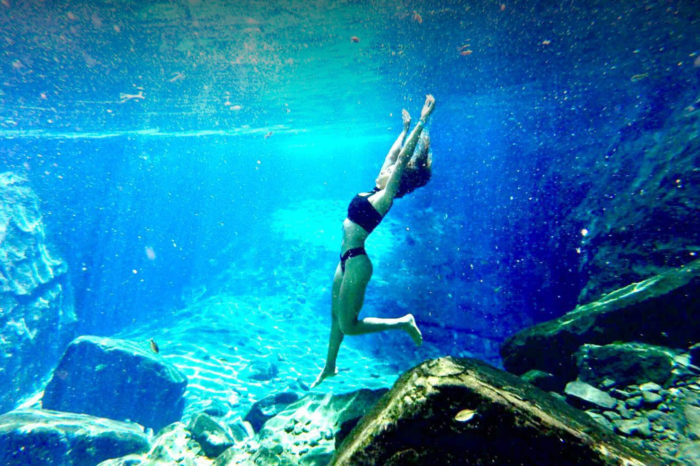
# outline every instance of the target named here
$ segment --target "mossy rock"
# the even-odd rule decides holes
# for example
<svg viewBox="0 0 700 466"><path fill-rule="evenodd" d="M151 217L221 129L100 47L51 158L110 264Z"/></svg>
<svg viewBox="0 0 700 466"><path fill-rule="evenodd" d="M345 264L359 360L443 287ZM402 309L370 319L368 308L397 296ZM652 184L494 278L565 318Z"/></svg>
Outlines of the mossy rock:
<svg viewBox="0 0 700 466"><path fill-rule="evenodd" d="M615 464L640 465L660 464L655 459L637 451L626 442L598 425L591 417L516 377L477 360L446 357L425 362L401 376L392 388L361 421L339 447L331 463L335 465L358 464L573 464L599 465Z"/></svg>
<svg viewBox="0 0 700 466"><path fill-rule="evenodd" d="M535 369L551 373L566 381L576 379L577 369L573 356L584 343L604 345L616 342L634 341L676 348L688 348L695 342L700 331L698 292L700 288L700 259L683 267L671 270L638 283L634 283L611 293L594 302L580 306L559 318L536 325L517 333L506 340L501 349L504 366L508 371L519 374Z"/></svg>

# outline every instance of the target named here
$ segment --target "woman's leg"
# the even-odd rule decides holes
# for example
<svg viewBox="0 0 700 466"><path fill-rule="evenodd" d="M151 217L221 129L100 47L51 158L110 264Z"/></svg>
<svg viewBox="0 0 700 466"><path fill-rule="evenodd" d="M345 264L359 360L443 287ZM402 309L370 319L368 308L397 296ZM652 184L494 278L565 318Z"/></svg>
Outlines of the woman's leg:
<svg viewBox="0 0 700 466"><path fill-rule="evenodd" d="M340 289L338 304L338 321L341 332L346 335L357 335L390 330L402 330L409 334L417 345L422 344L422 335L415 322L413 315L407 314L402 317L390 319L370 317L358 320L358 316L363 304L366 288L372 273L372 266L367 256L357 256L346 261L346 269Z"/></svg>
<svg viewBox="0 0 700 466"><path fill-rule="evenodd" d="M313 388L322 382L326 378L337 374L336 361L339 349L344 336L340 330L337 315L339 295L343 274L339 263L335 271L332 289L331 318L331 327L329 339L328 349L325 366L321 373L310 387Z"/></svg>

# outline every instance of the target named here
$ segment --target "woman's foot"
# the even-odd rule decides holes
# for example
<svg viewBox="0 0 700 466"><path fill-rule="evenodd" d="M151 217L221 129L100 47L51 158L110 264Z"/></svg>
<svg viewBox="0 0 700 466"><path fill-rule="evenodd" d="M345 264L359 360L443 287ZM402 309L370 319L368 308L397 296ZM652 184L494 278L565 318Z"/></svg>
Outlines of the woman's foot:
<svg viewBox="0 0 700 466"><path fill-rule="evenodd" d="M411 313L405 316L406 320L406 325L405 330L411 337L416 345L418 346L422 345L423 340L422 335L416 323L414 317Z"/></svg>
<svg viewBox="0 0 700 466"><path fill-rule="evenodd" d="M411 119L410 115L406 109L402 109L402 118L405 132L406 131L410 128Z"/></svg>
<svg viewBox="0 0 700 466"><path fill-rule="evenodd" d="M312 383L310 388L312 389L319 385L321 383L327 378L330 377L337 375L338 372L337 368L330 369L324 368L320 375L318 376L316 380Z"/></svg>

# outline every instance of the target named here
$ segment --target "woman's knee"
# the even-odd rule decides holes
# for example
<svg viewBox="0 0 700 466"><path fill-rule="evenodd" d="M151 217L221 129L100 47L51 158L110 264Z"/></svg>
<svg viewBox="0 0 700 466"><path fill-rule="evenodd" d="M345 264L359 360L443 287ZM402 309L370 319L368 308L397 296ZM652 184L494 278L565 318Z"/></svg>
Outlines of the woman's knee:
<svg viewBox="0 0 700 466"><path fill-rule="evenodd" d="M357 319L339 319L339 327L341 332L345 335L354 335L358 333Z"/></svg>

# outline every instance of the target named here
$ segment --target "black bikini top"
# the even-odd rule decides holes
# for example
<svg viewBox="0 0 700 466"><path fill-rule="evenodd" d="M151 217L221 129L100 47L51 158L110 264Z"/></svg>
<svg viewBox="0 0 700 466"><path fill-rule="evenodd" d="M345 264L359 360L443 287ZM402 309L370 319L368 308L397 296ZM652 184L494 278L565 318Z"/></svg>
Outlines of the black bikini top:
<svg viewBox="0 0 700 466"><path fill-rule="evenodd" d="M353 198L348 207L347 218L361 227L370 233L379 225L383 218L383 217L372 205L368 199L370 195L380 190L378 188L374 188L369 196L362 196L358 194Z"/></svg>

